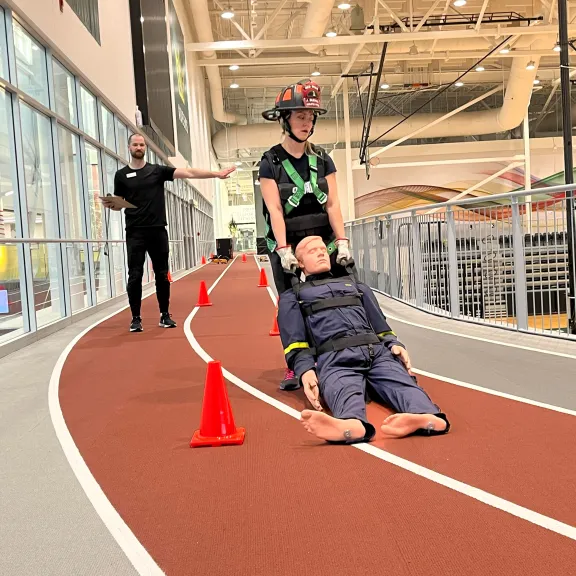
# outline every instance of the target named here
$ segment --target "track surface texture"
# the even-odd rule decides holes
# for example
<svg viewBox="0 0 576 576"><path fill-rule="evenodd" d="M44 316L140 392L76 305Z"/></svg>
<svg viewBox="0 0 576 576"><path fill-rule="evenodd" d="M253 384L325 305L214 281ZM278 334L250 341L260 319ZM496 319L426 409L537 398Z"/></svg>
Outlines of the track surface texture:
<svg viewBox="0 0 576 576"><path fill-rule="evenodd" d="M154 296L143 302L144 333L128 334L129 311L117 315L86 334L70 353L60 381L60 400L66 423L89 468L117 511L168 576L198 574L209 576L354 576L390 573L396 576L429 574L475 576L498 574L513 576L572 574L576 557L576 542L347 446L328 446L307 434L298 421L228 382L228 390L237 425L247 428L243 446L189 449L190 437L199 424L206 364L191 348L181 329L196 301L201 278L210 286L224 269L214 263L173 284L171 308L179 328L167 331L157 327L158 315ZM375 440L376 446L565 523L576 526L576 470L571 439L576 431L576 418L421 377L419 381L449 416L454 430L444 437ZM302 392L279 392L283 355L279 338L268 336L275 311L266 289L258 287L258 268L251 257L246 264L236 260L210 296L214 306L200 309L190 325L198 343L230 372L274 398L300 410L308 405ZM375 425L387 412L372 402L368 414Z"/></svg>

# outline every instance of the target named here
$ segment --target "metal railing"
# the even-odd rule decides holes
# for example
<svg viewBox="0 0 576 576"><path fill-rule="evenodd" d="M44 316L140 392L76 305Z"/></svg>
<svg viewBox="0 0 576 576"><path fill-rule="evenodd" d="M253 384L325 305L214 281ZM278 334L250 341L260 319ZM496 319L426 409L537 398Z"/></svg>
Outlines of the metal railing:
<svg viewBox="0 0 576 576"><path fill-rule="evenodd" d="M361 280L385 294L428 312L461 320L484 323L509 329L562 337L575 337L569 333L569 270L569 250L567 232L566 191L574 189L574 185L564 185L416 207L409 210L380 214L347 222L346 229Z"/></svg>
<svg viewBox="0 0 576 576"><path fill-rule="evenodd" d="M27 333L34 332L43 327L125 294L128 271L125 240L102 240L42 238L36 239L0 238L0 344ZM170 240L170 269L172 273L193 267L197 263L186 257L186 245L195 241L191 238L187 240ZM145 286L155 280L151 260L146 255L142 282Z"/></svg>

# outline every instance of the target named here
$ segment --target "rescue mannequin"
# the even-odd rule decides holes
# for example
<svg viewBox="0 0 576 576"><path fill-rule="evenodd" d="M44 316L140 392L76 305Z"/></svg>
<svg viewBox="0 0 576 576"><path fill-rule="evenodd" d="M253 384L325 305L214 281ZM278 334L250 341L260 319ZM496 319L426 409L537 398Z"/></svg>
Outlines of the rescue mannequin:
<svg viewBox="0 0 576 576"><path fill-rule="evenodd" d="M294 273L299 266L293 251L298 242L307 236L314 235L320 236L326 244L331 257L334 275L346 274L340 263L350 258L349 241L345 236L344 224L339 201L335 175L336 169L332 160L324 150L311 144L308 140L312 136L318 115L326 114L326 109L322 108L320 87L310 80L304 80L283 89L278 95L273 109L263 112L265 120L280 122L284 135L283 142L264 153L260 164L259 179L263 200L263 210L266 223L266 240L275 284L279 295L291 287L288 273ZM300 384L290 369L286 367L286 374L279 388L285 390L299 389Z"/></svg>
<svg viewBox="0 0 576 576"><path fill-rule="evenodd" d="M287 363L301 380L307 397L316 410L305 410L300 414L303 425L308 432L326 441L348 443L369 441L375 436L375 427L367 420L365 393L367 384L379 400L397 412L384 420L380 428L385 437L396 438L413 434L424 435L445 434L450 428L447 418L431 400L412 375L409 355L388 324L371 289L353 276L334 278L329 271L331 267L325 244L321 237L309 237L302 241L296 249L296 257L306 276L304 283L295 282L292 290L282 293L279 303L279 325ZM332 415L323 412L320 397L324 400Z"/></svg>

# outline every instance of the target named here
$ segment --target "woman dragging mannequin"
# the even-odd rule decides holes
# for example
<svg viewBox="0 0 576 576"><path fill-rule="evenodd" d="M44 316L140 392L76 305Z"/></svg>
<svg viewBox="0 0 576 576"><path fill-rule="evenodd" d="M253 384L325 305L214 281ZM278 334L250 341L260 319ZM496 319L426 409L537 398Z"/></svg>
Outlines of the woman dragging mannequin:
<svg viewBox="0 0 576 576"><path fill-rule="evenodd" d="M263 117L270 121L278 121L282 129L283 141L263 154L259 170L259 178L263 201L263 211L266 223L266 238L274 280L279 296L286 290L291 290L290 273L296 272L298 264L293 251L300 240L307 236L320 236L326 244L331 259L333 276L342 276L347 274L340 262L350 259L349 240L345 237L344 226L336 183L336 169L332 160L325 151L309 142L314 130L318 116L326 113L326 109L322 108L320 87L310 80L303 80L283 89L278 95L273 109L263 112ZM300 387L300 383L292 371L286 368L286 374L279 387L284 390L293 390Z"/></svg>

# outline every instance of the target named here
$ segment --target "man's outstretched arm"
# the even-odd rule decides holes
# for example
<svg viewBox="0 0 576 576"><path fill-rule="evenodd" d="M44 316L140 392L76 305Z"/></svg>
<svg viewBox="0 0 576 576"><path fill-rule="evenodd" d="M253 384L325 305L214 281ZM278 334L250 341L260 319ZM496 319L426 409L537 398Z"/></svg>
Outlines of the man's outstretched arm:
<svg viewBox="0 0 576 576"><path fill-rule="evenodd" d="M278 321L281 338L288 367L295 372L296 377L300 379L303 374L308 371L315 368L315 359L311 352L311 346L308 340L305 323L295 294L291 291L287 291L280 296L278 310Z"/></svg>
<svg viewBox="0 0 576 576"><path fill-rule="evenodd" d="M237 168L231 167L220 171L210 171L197 168L177 168L174 173L173 179L207 179L214 178L225 179Z"/></svg>

